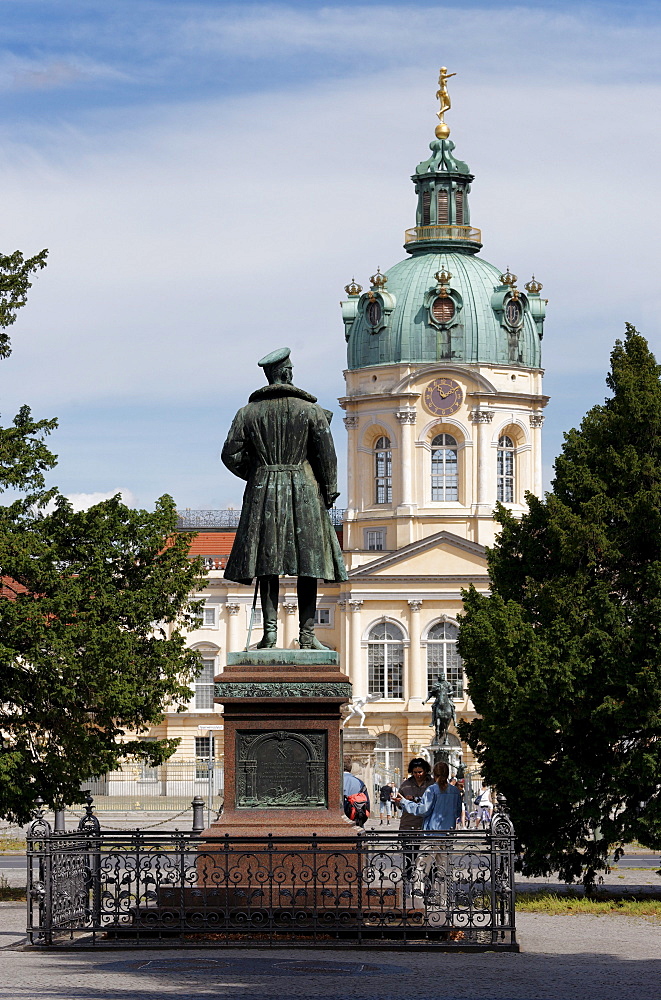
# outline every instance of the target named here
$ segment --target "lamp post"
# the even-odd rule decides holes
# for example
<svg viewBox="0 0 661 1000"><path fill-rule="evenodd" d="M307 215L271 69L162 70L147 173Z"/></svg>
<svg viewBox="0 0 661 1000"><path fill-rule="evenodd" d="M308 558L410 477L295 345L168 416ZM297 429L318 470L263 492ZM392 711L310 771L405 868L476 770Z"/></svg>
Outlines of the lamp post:
<svg viewBox="0 0 661 1000"><path fill-rule="evenodd" d="M211 817L213 794L213 776L214 766L213 743L212 733L218 731L224 731L224 725L214 725L202 724L198 726L198 730L208 732L209 750L207 765L207 776L208 780L207 799L207 826L211 826Z"/></svg>

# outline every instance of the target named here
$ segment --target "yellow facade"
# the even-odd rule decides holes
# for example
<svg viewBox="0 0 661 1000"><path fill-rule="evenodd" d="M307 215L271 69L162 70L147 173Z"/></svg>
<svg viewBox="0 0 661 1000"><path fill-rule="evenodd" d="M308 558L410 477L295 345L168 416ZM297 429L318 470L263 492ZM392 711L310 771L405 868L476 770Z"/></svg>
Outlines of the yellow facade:
<svg viewBox="0 0 661 1000"><path fill-rule="evenodd" d="M401 744L402 764L429 744L431 714L427 704L430 630L440 623L455 625L462 606L461 590L472 584L482 592L489 587L483 546L493 543L496 526L491 516L498 496L498 444L505 435L513 444L513 501L505 505L521 512L525 492L541 493L541 411L546 402L541 390L541 372L503 366L394 366L346 373L346 394L342 400L348 437L348 493L343 546L350 579L345 583L320 586L318 635L325 644L338 650L357 697L379 689L378 667L370 672L370 636L380 623L401 636L403 668L394 692L381 683L381 698L366 705L366 724L373 734L391 733ZM248 635L253 589L224 581L222 569L211 569L204 594L206 626L190 634L190 645L199 650L214 673L222 673L227 650L243 649ZM221 724L220 707L207 708L210 690L202 683L184 714L169 713L158 734L182 738L175 759L195 759L196 739L207 734L206 726ZM432 498L432 442L444 433L456 442L456 497L453 501ZM298 628L295 579L282 580L278 646L296 648ZM448 376L461 387L461 404L451 416L436 416L425 403L425 389L437 379ZM377 502L376 445L387 437L391 454L391 493L388 502ZM455 698L457 720L475 715L464 684L461 696ZM381 548L369 550L368 540L381 531ZM222 732L216 730L216 756L222 755ZM464 747L464 763L470 765L473 758ZM255 643L261 634L258 624L251 639ZM440 641L446 652L452 643Z"/></svg>

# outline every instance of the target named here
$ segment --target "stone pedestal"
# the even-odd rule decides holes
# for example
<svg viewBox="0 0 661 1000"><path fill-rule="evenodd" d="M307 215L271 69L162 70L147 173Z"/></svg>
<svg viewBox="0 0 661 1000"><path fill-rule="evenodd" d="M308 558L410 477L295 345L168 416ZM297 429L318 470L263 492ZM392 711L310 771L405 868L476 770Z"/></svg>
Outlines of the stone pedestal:
<svg viewBox="0 0 661 1000"><path fill-rule="evenodd" d="M348 677L340 671L338 654L333 651L273 649L228 653L226 670L216 678L215 701L223 704L225 747L225 803L222 815L205 833L211 836L229 834L235 836L289 836L293 835L350 836L358 830L344 815L342 796L342 763L339 709L351 699L351 686Z"/></svg>
<svg viewBox="0 0 661 1000"><path fill-rule="evenodd" d="M365 784L369 791L371 801L374 797L374 777L373 773L374 755L377 737L372 735L365 726L348 726L342 730L343 744L343 756L351 758L352 764L352 773L359 777Z"/></svg>

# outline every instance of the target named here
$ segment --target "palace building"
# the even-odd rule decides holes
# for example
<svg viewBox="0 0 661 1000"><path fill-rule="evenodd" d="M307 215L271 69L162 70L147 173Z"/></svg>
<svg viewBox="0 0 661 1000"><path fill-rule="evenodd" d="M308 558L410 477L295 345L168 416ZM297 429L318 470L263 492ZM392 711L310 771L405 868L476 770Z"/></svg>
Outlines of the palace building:
<svg viewBox="0 0 661 1000"><path fill-rule="evenodd" d="M412 177L417 201L415 223L404 235L405 257L382 273L377 268L366 289L352 279L341 305L346 349L346 393L340 400L348 437L348 489L344 514L336 519L349 576L348 582L320 586L316 632L324 643L338 650L356 696L376 696L366 707L366 726L377 737L376 752L381 774L397 778L411 755L418 755L431 739L429 706L424 704L431 681L444 675L453 687L457 719L474 715L456 647L462 588L489 589L484 546L492 544L497 530L492 515L497 500L516 513L524 511L524 493L542 494L541 439L545 398L542 388L541 347L546 301L534 276L521 289L514 273L483 260L481 231L471 223L470 196L473 175L457 155L443 116L448 106L445 70L441 74L439 124L427 158L418 164ZM192 551L204 554L209 570L203 620L190 639L205 663L185 713L171 713L153 735L183 738L176 757L203 763L213 745L213 757L222 757L222 731L204 728L222 722L213 700L213 677L222 672L226 653L245 645L252 604L253 589L225 581L222 568L231 546L239 512L184 512L181 516L181 529L199 529ZM294 646L298 631L295 579L281 585L278 645ZM472 763L465 747L463 763Z"/></svg>

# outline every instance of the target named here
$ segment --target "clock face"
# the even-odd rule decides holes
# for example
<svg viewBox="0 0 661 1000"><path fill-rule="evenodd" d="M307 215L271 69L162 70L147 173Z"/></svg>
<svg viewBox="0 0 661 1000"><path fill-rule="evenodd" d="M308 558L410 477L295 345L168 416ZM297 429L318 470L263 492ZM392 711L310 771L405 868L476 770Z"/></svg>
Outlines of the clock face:
<svg viewBox="0 0 661 1000"><path fill-rule="evenodd" d="M507 302L505 309L505 317L509 325L513 326L517 326L520 324L522 317L522 308L519 302L512 299Z"/></svg>
<svg viewBox="0 0 661 1000"><path fill-rule="evenodd" d="M447 416L455 413L461 406L463 399L463 392L461 386L455 381L448 377L441 377L428 385L424 393L424 402L428 410L434 414L442 416Z"/></svg>

